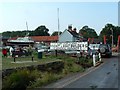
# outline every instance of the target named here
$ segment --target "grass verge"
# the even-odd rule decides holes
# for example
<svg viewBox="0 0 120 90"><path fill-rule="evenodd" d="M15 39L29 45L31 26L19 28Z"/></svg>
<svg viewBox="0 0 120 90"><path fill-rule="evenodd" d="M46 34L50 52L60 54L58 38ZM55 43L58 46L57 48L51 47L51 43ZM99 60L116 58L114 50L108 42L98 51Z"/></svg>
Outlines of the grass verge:
<svg viewBox="0 0 120 90"><path fill-rule="evenodd" d="M15 89L19 87L24 89L21 90L28 88L32 88L41 87L45 85L50 84L50 83L55 81L71 73L80 72L86 71L85 70L86 67L90 67L92 65L91 60L85 58L81 58L80 57L79 62L77 58L75 58L65 55L59 55L58 57L52 56L44 56L44 58L38 61L43 61L59 60L63 60L64 64L64 67L62 71L60 72L55 73L48 71L50 72L43 72L36 70L31 71L27 70L20 70L8 76L3 79L3 89L8 90L8 88L13 88ZM38 62L36 63L39 64Z"/></svg>

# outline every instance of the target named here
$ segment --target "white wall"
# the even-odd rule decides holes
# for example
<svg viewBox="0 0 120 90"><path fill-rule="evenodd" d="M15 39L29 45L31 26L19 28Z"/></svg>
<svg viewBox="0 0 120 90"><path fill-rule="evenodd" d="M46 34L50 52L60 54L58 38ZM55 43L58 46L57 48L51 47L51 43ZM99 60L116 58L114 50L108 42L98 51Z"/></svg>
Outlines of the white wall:
<svg viewBox="0 0 120 90"><path fill-rule="evenodd" d="M59 37L59 42L62 42L73 41L73 37L66 29Z"/></svg>

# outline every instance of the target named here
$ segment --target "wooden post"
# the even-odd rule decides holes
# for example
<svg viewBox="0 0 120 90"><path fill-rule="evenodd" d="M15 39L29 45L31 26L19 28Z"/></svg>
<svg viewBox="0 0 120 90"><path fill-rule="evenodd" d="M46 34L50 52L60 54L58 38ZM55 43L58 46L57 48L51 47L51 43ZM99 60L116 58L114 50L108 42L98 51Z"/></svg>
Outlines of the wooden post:
<svg viewBox="0 0 120 90"><path fill-rule="evenodd" d="M33 55L32 57L32 63L33 61Z"/></svg>
<svg viewBox="0 0 120 90"><path fill-rule="evenodd" d="M57 50L55 50L55 55L57 58Z"/></svg>
<svg viewBox="0 0 120 90"><path fill-rule="evenodd" d="M15 57L14 55L14 62L16 62Z"/></svg>

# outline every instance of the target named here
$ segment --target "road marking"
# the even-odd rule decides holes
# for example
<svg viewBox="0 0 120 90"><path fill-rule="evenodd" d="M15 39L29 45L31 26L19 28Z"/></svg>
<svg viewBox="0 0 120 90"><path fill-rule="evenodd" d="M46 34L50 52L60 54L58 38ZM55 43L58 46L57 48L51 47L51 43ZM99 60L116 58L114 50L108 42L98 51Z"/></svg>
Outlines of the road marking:
<svg viewBox="0 0 120 90"><path fill-rule="evenodd" d="M85 72L81 75L73 80L71 80L68 82L64 84L57 87L55 88L62 88L68 85L73 82L74 82L84 76L88 75L89 73L94 71L105 64L104 62L103 64L102 64L95 68L87 72Z"/></svg>

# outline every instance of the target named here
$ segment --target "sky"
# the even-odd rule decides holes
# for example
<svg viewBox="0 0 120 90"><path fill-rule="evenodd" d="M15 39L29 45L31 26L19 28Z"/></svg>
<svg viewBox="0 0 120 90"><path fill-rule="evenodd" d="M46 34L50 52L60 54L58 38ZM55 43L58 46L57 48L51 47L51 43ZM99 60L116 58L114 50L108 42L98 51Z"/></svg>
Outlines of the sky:
<svg viewBox="0 0 120 90"><path fill-rule="evenodd" d="M91 28L95 29L98 35L99 34L103 27L108 23L110 23L116 26L118 25L118 2L4 2L0 3L0 32L9 31L18 31L27 30L26 25L26 20L27 22L29 31L30 30L35 30L38 26L43 25L44 25L49 29L49 33L51 33L58 30L58 17L57 8L59 8L59 15L60 31L65 31L63 30L67 29L68 25L72 24L73 28L76 27L78 32L83 26L87 25Z"/></svg>

